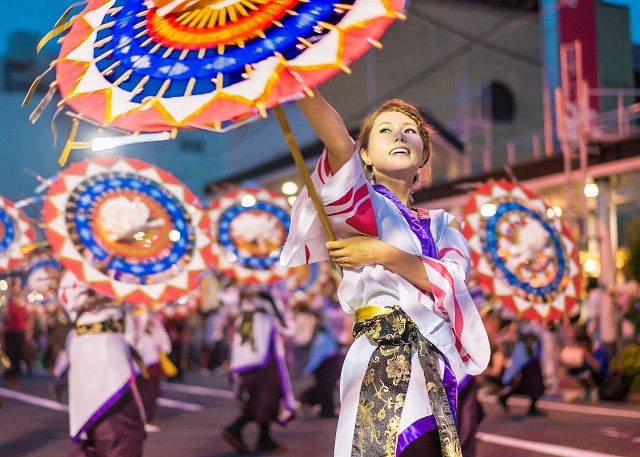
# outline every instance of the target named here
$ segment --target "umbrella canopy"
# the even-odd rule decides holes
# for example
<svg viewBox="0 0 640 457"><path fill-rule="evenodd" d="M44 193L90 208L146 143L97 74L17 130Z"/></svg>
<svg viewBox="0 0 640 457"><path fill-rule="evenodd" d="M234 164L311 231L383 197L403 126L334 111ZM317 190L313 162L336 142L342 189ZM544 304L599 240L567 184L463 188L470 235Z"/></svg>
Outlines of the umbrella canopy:
<svg viewBox="0 0 640 457"><path fill-rule="evenodd" d="M61 275L61 263L52 253L36 250L29 255L26 265L26 272L24 276L23 290L26 294L29 311L34 314L45 315L53 314L58 308L57 294L59 279Z"/></svg>
<svg viewBox="0 0 640 457"><path fill-rule="evenodd" d="M185 318L196 312L197 308L197 302L193 292L191 292L177 300L164 303L152 309L165 318L174 318L178 319Z"/></svg>
<svg viewBox="0 0 640 457"><path fill-rule="evenodd" d="M213 242L214 263L217 270L242 282L249 283L274 283L285 279L290 272L279 264L279 256L288 232L290 223L290 206L284 196L270 190L247 187L242 187L223 194L214 200L208 210L212 233Z"/></svg>
<svg viewBox="0 0 640 457"><path fill-rule="evenodd" d="M522 318L541 321L559 320L579 302L581 290L581 271L577 247L567 226L542 197L520 185L512 182L501 180L488 182L472 192L464 208L463 234L469 241L476 280L485 293L489 295Z"/></svg>
<svg viewBox="0 0 640 457"><path fill-rule="evenodd" d="M293 292L302 292L308 295L315 295L320 294L324 285L328 282L331 275L331 263L327 261L314 262L316 263L302 265L291 268L290 277L288 281L289 287Z"/></svg>
<svg viewBox="0 0 640 457"><path fill-rule="evenodd" d="M34 243L36 238L34 228L30 220L22 210L15 205L12 201L0 196L0 273L8 272L20 267L25 257L24 250Z"/></svg>
<svg viewBox="0 0 640 457"><path fill-rule="evenodd" d="M65 103L82 117L100 125L115 127L132 132L150 132L181 128L203 128L222 129L227 122L234 122L259 114L265 115L267 108L300 96L339 71L349 71L348 66L372 46L380 46L377 40L394 20L402 16L403 0L346 0L336 4L331 0L302 1L298 0L243 0L168 2L161 0L91 0L74 21L63 41L56 67L57 83Z"/></svg>
<svg viewBox="0 0 640 457"><path fill-rule="evenodd" d="M209 221L193 194L172 175L157 167L140 160L117 157L104 157L76 163L63 171L50 187L44 203L43 214L46 235L53 249L65 267L93 289L107 296L136 304L146 304L176 300L195 287L199 278L212 263L209 233Z"/></svg>

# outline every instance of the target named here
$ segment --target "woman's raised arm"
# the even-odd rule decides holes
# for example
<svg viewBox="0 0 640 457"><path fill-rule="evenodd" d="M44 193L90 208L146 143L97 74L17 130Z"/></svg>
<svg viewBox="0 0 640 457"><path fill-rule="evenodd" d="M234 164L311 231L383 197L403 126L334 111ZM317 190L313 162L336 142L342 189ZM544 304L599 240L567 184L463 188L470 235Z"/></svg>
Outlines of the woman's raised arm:
<svg viewBox="0 0 640 457"><path fill-rule="evenodd" d="M317 89L313 89L314 96L305 98L296 102L312 128L320 139L327 147L329 166L332 173L336 173L348 160L351 156L353 152L353 141L340 115L324 98Z"/></svg>

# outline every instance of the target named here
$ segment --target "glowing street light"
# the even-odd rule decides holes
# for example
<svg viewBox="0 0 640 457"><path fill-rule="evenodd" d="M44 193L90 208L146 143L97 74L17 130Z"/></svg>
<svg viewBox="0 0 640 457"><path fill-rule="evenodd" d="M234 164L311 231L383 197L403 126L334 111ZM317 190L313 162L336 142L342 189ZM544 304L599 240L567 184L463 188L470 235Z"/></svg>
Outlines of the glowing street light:
<svg viewBox="0 0 640 457"><path fill-rule="evenodd" d="M286 195L293 195L297 193L298 191L298 186L295 182L289 181L284 183L283 183L281 188L282 192Z"/></svg>
<svg viewBox="0 0 640 457"><path fill-rule="evenodd" d="M497 210L497 205L493 203L485 203L480 209L480 213L483 217L487 218L491 217L496 214Z"/></svg>
<svg viewBox="0 0 640 457"><path fill-rule="evenodd" d="M597 197L599 193L598 185L595 183L586 183L584 187L584 196L590 198Z"/></svg>

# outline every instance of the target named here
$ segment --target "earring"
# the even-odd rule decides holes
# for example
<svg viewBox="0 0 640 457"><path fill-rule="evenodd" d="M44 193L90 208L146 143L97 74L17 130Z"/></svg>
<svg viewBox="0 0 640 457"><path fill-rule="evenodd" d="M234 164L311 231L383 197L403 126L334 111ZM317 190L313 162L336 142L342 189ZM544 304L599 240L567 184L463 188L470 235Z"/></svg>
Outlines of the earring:
<svg viewBox="0 0 640 457"><path fill-rule="evenodd" d="M375 175L373 170L373 166L372 164L364 163L363 167L367 178L371 183L375 183Z"/></svg>
<svg viewBox="0 0 640 457"><path fill-rule="evenodd" d="M431 171L431 167L428 165L426 165L429 171L429 175L427 179L423 180L420 180L420 174L418 173L417 172L414 178L414 184L417 183L426 183L431 181L432 174Z"/></svg>

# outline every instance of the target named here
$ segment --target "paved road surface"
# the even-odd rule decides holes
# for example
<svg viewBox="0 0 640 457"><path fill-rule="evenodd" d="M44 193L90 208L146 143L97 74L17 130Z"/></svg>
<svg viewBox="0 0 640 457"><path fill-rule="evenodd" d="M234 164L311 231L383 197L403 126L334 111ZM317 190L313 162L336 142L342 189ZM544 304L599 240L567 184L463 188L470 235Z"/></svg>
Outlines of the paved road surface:
<svg viewBox="0 0 640 457"><path fill-rule="evenodd" d="M486 414L479 433L477 457L535 457L552 456L575 457L625 457L640 456L640 400L633 399L624 403L601 403L585 405L567 404L543 400L540 405L547 415L542 417L523 417L528 402L522 398L510 398L511 414L505 415L492 396L481 397ZM157 422L161 429L159 433L150 434L145 444L145 457L225 457L236 455L220 436L220 430L238 414L239 405L230 389L226 376L203 377L196 373L188 373L184 384L165 383L157 414ZM31 377L23 377L19 392L0 387L0 457L64 457L70 448L66 407L50 400L48 377L35 375ZM331 457L336 420L307 417L302 414L285 427L274 427L274 436L290 449L282 456ZM257 431L250 427L247 431L247 441L252 443ZM295 381L294 386L297 392L304 388L304 381Z"/></svg>

